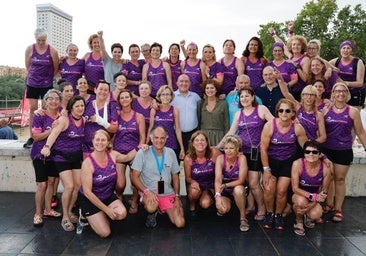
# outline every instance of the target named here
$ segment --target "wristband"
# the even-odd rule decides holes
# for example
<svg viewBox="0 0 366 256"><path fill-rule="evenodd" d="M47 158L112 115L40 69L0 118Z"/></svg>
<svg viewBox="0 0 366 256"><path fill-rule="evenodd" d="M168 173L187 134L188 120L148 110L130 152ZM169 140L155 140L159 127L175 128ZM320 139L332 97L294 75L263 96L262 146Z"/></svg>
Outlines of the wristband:
<svg viewBox="0 0 366 256"><path fill-rule="evenodd" d="M288 34L293 34L295 32L292 30L288 30Z"/></svg>
<svg viewBox="0 0 366 256"><path fill-rule="evenodd" d="M271 168L267 166L265 167L263 167L264 172L271 172Z"/></svg>
<svg viewBox="0 0 366 256"><path fill-rule="evenodd" d="M221 197L221 193L217 192L216 192L214 197L217 198L217 197Z"/></svg>
<svg viewBox="0 0 366 256"><path fill-rule="evenodd" d="M316 202L317 200L317 196L318 194L317 193L313 193L313 202Z"/></svg>
<svg viewBox="0 0 366 256"><path fill-rule="evenodd" d="M180 197L180 196L177 192L175 195L175 197L181 198Z"/></svg>
<svg viewBox="0 0 366 256"><path fill-rule="evenodd" d="M276 35L275 31L274 33L273 31L271 34L272 37L275 37Z"/></svg>
<svg viewBox="0 0 366 256"><path fill-rule="evenodd" d="M146 189L144 189L141 195L143 197L150 191L147 187Z"/></svg>

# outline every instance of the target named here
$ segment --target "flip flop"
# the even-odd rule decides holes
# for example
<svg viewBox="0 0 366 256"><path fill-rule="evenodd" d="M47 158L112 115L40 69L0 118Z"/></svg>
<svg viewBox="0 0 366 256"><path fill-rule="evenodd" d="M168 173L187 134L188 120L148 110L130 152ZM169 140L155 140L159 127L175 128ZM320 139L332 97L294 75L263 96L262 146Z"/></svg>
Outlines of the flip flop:
<svg viewBox="0 0 366 256"><path fill-rule="evenodd" d="M344 218L344 217L341 211L337 210L335 210L333 217L333 222L342 222Z"/></svg>
<svg viewBox="0 0 366 256"><path fill-rule="evenodd" d="M41 216L42 215L36 214L35 213L33 220L33 225L36 227L42 227L43 225L43 220Z"/></svg>
<svg viewBox="0 0 366 256"><path fill-rule="evenodd" d="M248 220L246 218L242 218L241 220L240 218L240 229L242 232L246 232L248 231L250 227L248 223Z"/></svg>
<svg viewBox="0 0 366 256"><path fill-rule="evenodd" d="M262 215L257 214L254 216L254 220L259 221L264 221L265 219L265 214L260 214Z"/></svg>
<svg viewBox="0 0 366 256"><path fill-rule="evenodd" d="M294 225L294 230L295 234L299 235L300 236L304 236L305 234L305 230L302 223L300 222L295 224Z"/></svg>
<svg viewBox="0 0 366 256"><path fill-rule="evenodd" d="M69 221L71 220L66 220L68 219L64 220L61 223L61 225L65 231L70 232L70 231L74 231L75 229L74 225Z"/></svg>
<svg viewBox="0 0 366 256"><path fill-rule="evenodd" d="M138 206L135 206L131 205L129 209L129 213L132 214L136 214L138 211Z"/></svg>

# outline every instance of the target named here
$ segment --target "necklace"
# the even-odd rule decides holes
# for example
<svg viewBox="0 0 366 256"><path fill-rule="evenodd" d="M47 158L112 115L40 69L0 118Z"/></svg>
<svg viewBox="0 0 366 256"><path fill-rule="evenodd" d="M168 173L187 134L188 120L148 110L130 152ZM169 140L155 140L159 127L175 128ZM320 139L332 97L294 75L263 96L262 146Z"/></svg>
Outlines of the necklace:
<svg viewBox="0 0 366 256"><path fill-rule="evenodd" d="M338 107L335 103L334 106L337 110L338 112L342 111L345 107L347 105L345 105L341 107Z"/></svg>
<svg viewBox="0 0 366 256"><path fill-rule="evenodd" d="M74 115L71 115L74 120L77 121L81 120L82 118L82 116L78 118L73 116Z"/></svg>

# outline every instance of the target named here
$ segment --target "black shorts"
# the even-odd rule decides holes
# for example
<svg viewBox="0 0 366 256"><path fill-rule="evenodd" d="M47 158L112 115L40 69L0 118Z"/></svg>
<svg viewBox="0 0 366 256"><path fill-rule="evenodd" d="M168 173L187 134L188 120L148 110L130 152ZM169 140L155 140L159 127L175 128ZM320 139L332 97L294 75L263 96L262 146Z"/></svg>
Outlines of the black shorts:
<svg viewBox="0 0 366 256"><path fill-rule="evenodd" d="M58 173L56 170L55 165L53 161L46 161L39 159L35 159L32 161L35 172L36 180L36 182L46 182L48 179L48 177L58 177Z"/></svg>
<svg viewBox="0 0 366 256"><path fill-rule="evenodd" d="M352 106L357 106L355 107L363 106L365 102L365 97L366 93L365 92L365 88L360 91L353 93L351 93L351 99L346 103Z"/></svg>
<svg viewBox="0 0 366 256"><path fill-rule="evenodd" d="M58 173L60 173L64 171L76 169L81 169L81 166L82 162L80 161L76 161L74 162L55 162L55 167Z"/></svg>
<svg viewBox="0 0 366 256"><path fill-rule="evenodd" d="M334 150L326 148L323 148L323 152L332 163L336 164L345 165L349 165L352 163L353 159L353 151L352 149L342 150Z"/></svg>
<svg viewBox="0 0 366 256"><path fill-rule="evenodd" d="M78 204L82 211L82 215L86 217L91 216L101 211L101 210L92 203L90 202L88 198L83 195L83 194L79 192L78 195ZM110 197L104 200L102 200L103 203L108 206L109 205L113 202L120 199L114 194L113 193Z"/></svg>
<svg viewBox="0 0 366 256"><path fill-rule="evenodd" d="M270 165L272 175L276 177L277 178L282 177L286 177L291 178L291 173L292 165L295 159L295 156L291 156L290 158L284 160L280 160L274 159L269 157L269 167Z"/></svg>
<svg viewBox="0 0 366 256"><path fill-rule="evenodd" d="M261 163L260 153L258 153L258 155L257 160L251 160L250 157L251 154L244 154L246 158L247 162L249 172L250 171L261 172L263 170L262 161Z"/></svg>
<svg viewBox="0 0 366 256"><path fill-rule="evenodd" d="M43 99L44 95L46 94L48 90L53 89L53 86L45 88L41 88L33 87L27 85L26 96L26 98L31 99L39 99L39 98Z"/></svg>

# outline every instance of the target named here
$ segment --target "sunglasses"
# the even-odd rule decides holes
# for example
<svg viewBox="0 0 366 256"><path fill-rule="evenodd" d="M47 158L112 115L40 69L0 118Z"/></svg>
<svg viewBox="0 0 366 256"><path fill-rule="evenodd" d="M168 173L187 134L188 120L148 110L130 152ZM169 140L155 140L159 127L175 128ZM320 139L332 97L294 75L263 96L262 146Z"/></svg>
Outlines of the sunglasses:
<svg viewBox="0 0 366 256"><path fill-rule="evenodd" d="M291 109L279 109L278 112L281 113L286 112L287 113L291 113Z"/></svg>
<svg viewBox="0 0 366 256"><path fill-rule="evenodd" d="M305 155L306 154L310 154L311 153L315 155L319 154L321 152L317 150L304 150Z"/></svg>

